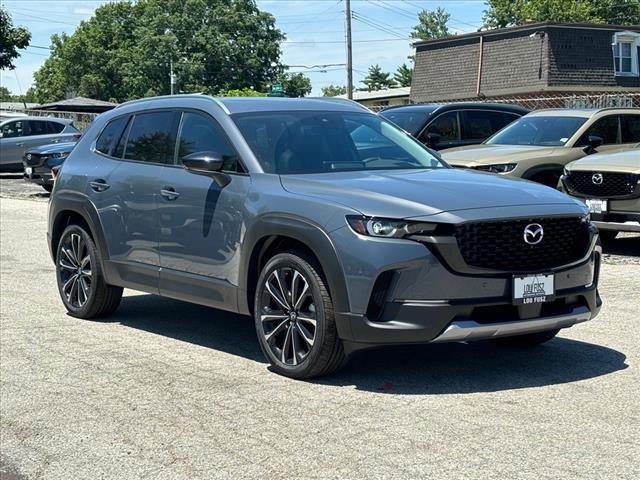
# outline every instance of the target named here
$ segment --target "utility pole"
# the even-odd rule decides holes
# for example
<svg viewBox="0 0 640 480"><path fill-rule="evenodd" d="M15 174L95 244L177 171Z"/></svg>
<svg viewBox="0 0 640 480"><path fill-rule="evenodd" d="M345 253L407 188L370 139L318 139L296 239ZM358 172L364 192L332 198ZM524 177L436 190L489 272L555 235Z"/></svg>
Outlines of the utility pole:
<svg viewBox="0 0 640 480"><path fill-rule="evenodd" d="M352 46L351 13L350 0L345 0L346 28L347 56L347 96L349 99L353 99L353 80L352 57Z"/></svg>
<svg viewBox="0 0 640 480"><path fill-rule="evenodd" d="M170 59L170 95L174 95L174 88L176 77L173 70L173 61L174 60Z"/></svg>

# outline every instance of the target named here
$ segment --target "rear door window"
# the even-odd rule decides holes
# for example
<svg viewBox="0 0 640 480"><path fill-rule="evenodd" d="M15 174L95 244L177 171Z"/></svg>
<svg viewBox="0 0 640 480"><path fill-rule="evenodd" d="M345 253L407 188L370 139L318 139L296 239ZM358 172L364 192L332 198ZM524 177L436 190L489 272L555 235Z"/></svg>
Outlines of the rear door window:
<svg viewBox="0 0 640 480"><path fill-rule="evenodd" d="M463 140L484 140L486 139L507 125L519 118L519 116L514 114L503 112L483 110L469 110L463 112L463 122L462 136Z"/></svg>
<svg viewBox="0 0 640 480"><path fill-rule="evenodd" d="M152 163L169 164L173 163L177 126L178 113L174 111L159 111L155 112L141 113L135 115L128 136L124 157L126 159Z"/></svg>
<svg viewBox="0 0 640 480"><path fill-rule="evenodd" d="M30 136L38 136L45 135L49 134L47 127L48 121L32 120L27 121L28 126L28 130L27 135Z"/></svg>
<svg viewBox="0 0 640 480"><path fill-rule="evenodd" d="M107 155L112 155L115 146L121 138L130 117L121 117L113 120L106 125L96 142L96 150ZM120 157L122 156L122 150L121 148Z"/></svg>
<svg viewBox="0 0 640 480"><path fill-rule="evenodd" d="M65 126L64 124L56 122L48 121L47 124L48 133L51 134L56 134L61 132L64 130Z"/></svg>
<svg viewBox="0 0 640 480"><path fill-rule="evenodd" d="M622 143L636 143L640 142L640 115L621 115Z"/></svg>

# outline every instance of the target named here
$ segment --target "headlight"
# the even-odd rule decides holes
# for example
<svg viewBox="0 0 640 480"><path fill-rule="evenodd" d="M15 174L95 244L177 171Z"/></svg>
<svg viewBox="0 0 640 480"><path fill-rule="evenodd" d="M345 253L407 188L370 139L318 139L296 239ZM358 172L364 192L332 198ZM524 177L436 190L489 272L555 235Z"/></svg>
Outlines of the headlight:
<svg viewBox="0 0 640 480"><path fill-rule="evenodd" d="M403 220L388 219L380 218L357 216L347 216L346 219L351 228L358 234L375 237L392 238L403 238L411 235L424 234L430 234L436 231L439 224L422 222L414 222Z"/></svg>
<svg viewBox="0 0 640 480"><path fill-rule="evenodd" d="M563 169L563 176L565 176L565 177L569 175L569 172L565 166Z"/></svg>
<svg viewBox="0 0 640 480"><path fill-rule="evenodd" d="M510 172L516 168L517 164L515 163L508 163L504 164L496 164L473 167L478 170L483 171L494 173L506 173Z"/></svg>
<svg viewBox="0 0 640 480"><path fill-rule="evenodd" d="M49 156L52 158L61 158L66 157L70 154L66 152L63 153L54 153Z"/></svg>

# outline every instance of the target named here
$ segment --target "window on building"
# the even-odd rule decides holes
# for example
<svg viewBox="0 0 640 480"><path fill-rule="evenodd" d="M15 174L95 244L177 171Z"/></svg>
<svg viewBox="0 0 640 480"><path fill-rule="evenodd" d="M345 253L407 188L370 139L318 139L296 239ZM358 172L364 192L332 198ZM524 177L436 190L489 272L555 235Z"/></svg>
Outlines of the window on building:
<svg viewBox="0 0 640 480"><path fill-rule="evenodd" d="M615 75L622 76L639 75L639 67L638 50L640 47L640 33L628 31L618 32L613 36L613 41L612 45Z"/></svg>

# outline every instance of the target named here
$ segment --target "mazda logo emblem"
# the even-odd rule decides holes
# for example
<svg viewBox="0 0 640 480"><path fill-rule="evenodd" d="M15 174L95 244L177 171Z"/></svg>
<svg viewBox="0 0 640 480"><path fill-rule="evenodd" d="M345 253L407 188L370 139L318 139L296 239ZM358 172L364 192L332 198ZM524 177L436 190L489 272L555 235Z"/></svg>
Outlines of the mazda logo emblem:
<svg viewBox="0 0 640 480"><path fill-rule="evenodd" d="M542 225L538 224L530 224L525 227L523 236L525 243L532 245L537 245L542 241L544 232Z"/></svg>
<svg viewBox="0 0 640 480"><path fill-rule="evenodd" d="M603 174L601 173L596 173L592 175L592 183L596 185L601 185L603 182Z"/></svg>

